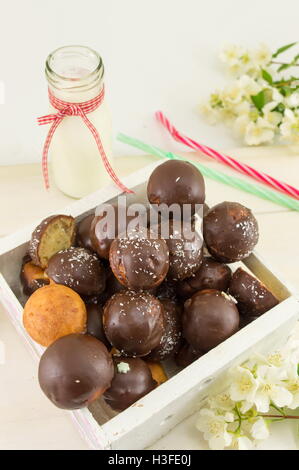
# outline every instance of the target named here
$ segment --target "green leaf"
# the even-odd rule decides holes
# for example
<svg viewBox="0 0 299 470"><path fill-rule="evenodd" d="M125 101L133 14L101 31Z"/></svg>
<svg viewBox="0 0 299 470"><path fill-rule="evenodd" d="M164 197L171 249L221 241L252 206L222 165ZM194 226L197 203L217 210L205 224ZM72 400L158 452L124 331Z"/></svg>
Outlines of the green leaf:
<svg viewBox="0 0 299 470"><path fill-rule="evenodd" d="M279 112L283 114L285 110L285 105L282 103L280 103L272 110L275 111Z"/></svg>
<svg viewBox="0 0 299 470"><path fill-rule="evenodd" d="M297 373L299 377L299 364L298 362L297 369Z"/></svg>
<svg viewBox="0 0 299 470"><path fill-rule="evenodd" d="M278 88L280 89L279 90L282 95L286 97L290 96L293 93L294 89L289 86L282 86Z"/></svg>
<svg viewBox="0 0 299 470"><path fill-rule="evenodd" d="M277 49L273 55L271 56L274 58L275 58L282 53L292 47L297 44L297 40L296 42L291 43L281 47Z"/></svg>
<svg viewBox="0 0 299 470"><path fill-rule="evenodd" d="M283 64L276 70L279 72L280 72L287 69L293 65L292 63L288 64Z"/></svg>
<svg viewBox="0 0 299 470"><path fill-rule="evenodd" d="M266 101L265 94L264 90L263 90L256 95L252 95L251 98L252 101L256 108L260 111L262 110L263 106L264 106Z"/></svg>
<svg viewBox="0 0 299 470"><path fill-rule="evenodd" d="M269 83L271 86L273 83L273 79L271 75L267 70L263 69L262 70L262 75L263 79Z"/></svg>

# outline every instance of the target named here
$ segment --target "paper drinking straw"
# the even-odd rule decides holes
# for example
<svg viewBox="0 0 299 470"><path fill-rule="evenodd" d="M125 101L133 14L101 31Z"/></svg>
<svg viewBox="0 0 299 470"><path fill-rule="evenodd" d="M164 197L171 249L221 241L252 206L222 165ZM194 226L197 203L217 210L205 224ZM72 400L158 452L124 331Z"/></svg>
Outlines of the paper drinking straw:
<svg viewBox="0 0 299 470"><path fill-rule="evenodd" d="M260 182L264 183L276 190L283 192L283 193L296 199L299 199L299 190L296 188L286 183L280 181L264 172L258 171L252 167L224 154L217 151L209 147L199 143L179 132L161 111L155 113L157 119L169 132L175 140L197 151L199 150L209 157L230 167L237 171L253 178Z"/></svg>
<svg viewBox="0 0 299 470"><path fill-rule="evenodd" d="M292 210L299 211L299 202L289 197L261 186L252 184L240 179L210 168L198 162L189 161L199 169L204 176L227 185L257 196L263 199L268 200ZM188 161L187 159L173 153L165 151L155 146L149 145L137 139L129 137L121 133L116 137L120 141L151 154L158 156L158 157Z"/></svg>

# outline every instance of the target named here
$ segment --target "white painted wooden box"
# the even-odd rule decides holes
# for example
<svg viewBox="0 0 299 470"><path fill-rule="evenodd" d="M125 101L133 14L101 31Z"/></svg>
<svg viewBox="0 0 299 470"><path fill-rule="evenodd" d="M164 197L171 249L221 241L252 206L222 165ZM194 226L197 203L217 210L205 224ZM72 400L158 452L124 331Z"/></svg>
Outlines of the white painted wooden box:
<svg viewBox="0 0 299 470"><path fill-rule="evenodd" d="M277 306L183 370L178 373L173 366L168 364L168 370L172 369L174 374L170 379L126 410L118 414L113 412L100 400L86 409L69 412L79 430L93 449L142 449L151 445L177 424L198 410L208 394L225 385L225 372L229 367L241 362L254 352L262 352L280 344L286 340L299 316L299 302L292 288L288 287L259 256L255 251L245 262L246 267L268 286L281 302ZM19 280L19 274L22 257L25 253L26 246L37 223L0 241L0 299L17 330L26 341L37 358L42 354L43 348L34 342L27 334L22 325L22 313L24 300ZM97 205L110 201L121 193L117 188L109 186L74 203L62 211L79 219L92 212ZM145 201L146 182L152 170L161 162L157 162L123 179L126 185L134 189L135 194L131 195L132 201Z"/></svg>

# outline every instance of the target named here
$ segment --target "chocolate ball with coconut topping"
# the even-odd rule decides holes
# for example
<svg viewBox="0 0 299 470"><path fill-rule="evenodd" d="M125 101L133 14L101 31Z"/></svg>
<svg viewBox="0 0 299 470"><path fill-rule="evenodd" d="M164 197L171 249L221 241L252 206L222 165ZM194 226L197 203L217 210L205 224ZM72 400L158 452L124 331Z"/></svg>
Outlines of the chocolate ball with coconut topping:
<svg viewBox="0 0 299 470"><path fill-rule="evenodd" d="M228 263L239 261L249 256L257 243L259 237L258 224L251 210L240 204L235 202L223 202L210 209L204 218L203 225L203 233L205 242L209 252L218 261Z"/></svg>
<svg viewBox="0 0 299 470"><path fill-rule="evenodd" d="M205 200L205 186L204 179L200 171L191 163L179 160L169 160L158 166L152 173L149 179L147 187L147 193L149 201L152 205L156 205L165 204L170 207L173 204L178 204L182 209L185 204L191 205L191 215L196 211L196 204L203 204Z"/></svg>
<svg viewBox="0 0 299 470"><path fill-rule="evenodd" d="M241 315L248 317L253 317L255 318L263 314L278 304L280 302L263 283L242 268L238 268L233 275L230 283L229 290L230 294L238 301L237 306Z"/></svg>
<svg viewBox="0 0 299 470"><path fill-rule="evenodd" d="M122 355L134 357L135 356L146 356L155 348L159 345L164 331L163 307L159 300L153 296L145 292L135 292L131 290L129 291L122 291L113 295L104 306L104 312L103 321L105 333L109 341Z"/></svg>
<svg viewBox="0 0 299 470"><path fill-rule="evenodd" d="M163 299L159 301L163 304L163 311L164 323L165 329L161 339L160 343L157 347L153 349L147 358L150 360L160 362L169 358L175 355L179 348L181 340L182 333L181 332L181 325L182 307L176 302L172 300L168 299Z"/></svg>
<svg viewBox="0 0 299 470"><path fill-rule="evenodd" d="M106 279L105 270L101 262L97 256L84 248L72 247L59 252L50 259L46 273L55 283L64 285L72 289L81 295L86 296L99 295L104 291Z"/></svg>
<svg viewBox="0 0 299 470"><path fill-rule="evenodd" d="M121 236L114 240L111 245L109 257L111 269L119 282L128 288L135 290L142 289L146 290L151 289L161 284L166 277L169 267L169 253L166 242L162 239L157 237L155 233L149 230L145 230L140 232L133 230L125 236Z"/></svg>
<svg viewBox="0 0 299 470"><path fill-rule="evenodd" d="M197 292L189 299L184 303L183 326L183 336L194 350L206 352L215 347L238 331L239 327L239 313L235 303L231 297L223 292L210 289Z"/></svg>

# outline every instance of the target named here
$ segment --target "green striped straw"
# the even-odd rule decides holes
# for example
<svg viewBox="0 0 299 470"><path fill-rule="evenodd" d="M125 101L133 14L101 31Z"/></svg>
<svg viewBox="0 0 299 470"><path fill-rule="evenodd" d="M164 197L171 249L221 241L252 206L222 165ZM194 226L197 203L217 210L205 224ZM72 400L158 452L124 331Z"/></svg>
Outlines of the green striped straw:
<svg viewBox="0 0 299 470"><path fill-rule="evenodd" d="M205 177L209 178L227 185L257 196L263 199L268 200L282 206L292 210L299 211L299 201L275 191L266 188L260 185L252 184L244 180L226 174L208 167L198 162L191 161L191 163L197 167ZM121 133L119 133L116 138L122 142L149 153L163 158L176 159L186 161L186 159L173 153L165 151L155 146L149 145L137 139L132 138Z"/></svg>

